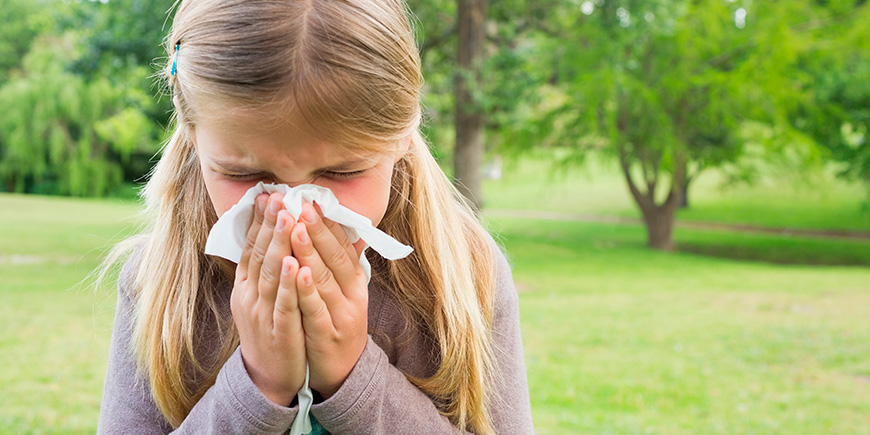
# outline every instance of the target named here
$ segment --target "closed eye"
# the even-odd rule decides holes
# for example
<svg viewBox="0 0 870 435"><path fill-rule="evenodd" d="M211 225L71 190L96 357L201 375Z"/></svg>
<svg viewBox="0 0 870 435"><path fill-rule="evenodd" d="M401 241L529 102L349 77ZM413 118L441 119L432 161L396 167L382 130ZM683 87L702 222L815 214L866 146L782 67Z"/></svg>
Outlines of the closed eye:
<svg viewBox="0 0 870 435"><path fill-rule="evenodd" d="M255 173L253 174L222 174L223 176L231 179L242 180L251 180L266 177L266 174L262 173Z"/></svg>
<svg viewBox="0 0 870 435"><path fill-rule="evenodd" d="M345 172L337 171L324 171L320 173L320 176L331 179L349 179L361 175L367 171L365 170L359 170L355 171L349 171ZM266 173L236 174L231 174L223 173L222 176L234 180L247 181L272 177Z"/></svg>
<svg viewBox="0 0 870 435"><path fill-rule="evenodd" d="M345 172L327 171L323 172L322 175L328 178L339 179L343 179L352 178L363 174L366 170L358 170L356 171Z"/></svg>

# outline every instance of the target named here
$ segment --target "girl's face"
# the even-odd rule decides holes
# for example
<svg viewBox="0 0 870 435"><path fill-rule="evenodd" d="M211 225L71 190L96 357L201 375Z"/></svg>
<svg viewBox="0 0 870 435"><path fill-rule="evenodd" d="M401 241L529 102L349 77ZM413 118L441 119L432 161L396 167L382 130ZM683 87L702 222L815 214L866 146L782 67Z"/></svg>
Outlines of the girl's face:
<svg viewBox="0 0 870 435"><path fill-rule="evenodd" d="M331 189L341 204L369 218L376 227L385 214L391 187L391 177L394 165L402 155L398 152L375 154L363 154L346 149L320 139L289 121L274 122L266 124L250 116L231 116L222 118L210 117L196 124L193 135L205 183L216 212L219 217L240 200L244 193L259 182L285 184L292 186L303 184L315 184ZM384 149L396 148L385 145Z"/></svg>

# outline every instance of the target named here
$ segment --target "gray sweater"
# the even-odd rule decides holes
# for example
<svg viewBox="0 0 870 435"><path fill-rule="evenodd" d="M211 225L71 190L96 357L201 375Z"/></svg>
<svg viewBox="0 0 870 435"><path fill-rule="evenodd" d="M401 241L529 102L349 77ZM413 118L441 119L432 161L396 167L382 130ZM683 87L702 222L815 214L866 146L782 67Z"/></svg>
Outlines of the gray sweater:
<svg viewBox="0 0 870 435"><path fill-rule="evenodd" d="M370 335L364 351L346 381L332 397L312 406L311 413L323 427L333 434L417 434L465 433L439 414L431 399L408 380L404 373L428 377L438 369L431 355L438 355L431 342L418 332L402 336L405 325L395 299L377 286L370 285L368 316ZM160 434L172 432L172 428L156 407L147 381L137 377L135 358L130 345L132 298L129 277L136 261L132 258L123 267L119 281L118 301L97 434ZM249 378L238 348L221 368L216 380L174 433L281 434L287 432L299 408L278 406L264 396ZM518 299L507 261L499 251L496 256L498 275L493 335L499 372L491 405L491 418L497 434L533 434L532 421L519 324ZM205 337L197 347L204 352L218 348L221 338L214 333ZM231 285L220 288L222 314L230 317L229 299Z"/></svg>

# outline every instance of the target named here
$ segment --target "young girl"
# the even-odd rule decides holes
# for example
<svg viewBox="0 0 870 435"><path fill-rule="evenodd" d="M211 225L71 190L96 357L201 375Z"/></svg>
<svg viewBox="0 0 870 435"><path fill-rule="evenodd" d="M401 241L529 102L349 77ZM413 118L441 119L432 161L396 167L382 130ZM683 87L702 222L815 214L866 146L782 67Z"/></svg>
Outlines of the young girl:
<svg viewBox="0 0 870 435"><path fill-rule="evenodd" d="M503 255L440 170L419 133L421 74L418 54L402 0L182 0L166 46L170 57L164 72L176 106L177 126L143 193L152 220L148 232L119 246L115 251L133 250L119 278L119 296L98 433L286 433L300 410L295 396L306 380L306 363L315 397L309 413L316 433L533 433L520 334L516 293ZM218 218L259 182L295 185L308 183L330 188L341 204L371 220L378 228L415 250L406 258L390 262L369 251L372 280L367 284L358 261L363 242L351 243L340 226L324 218L316 206L305 204L298 221L283 207L281 194L259 195L239 265L203 253L207 234Z"/></svg>

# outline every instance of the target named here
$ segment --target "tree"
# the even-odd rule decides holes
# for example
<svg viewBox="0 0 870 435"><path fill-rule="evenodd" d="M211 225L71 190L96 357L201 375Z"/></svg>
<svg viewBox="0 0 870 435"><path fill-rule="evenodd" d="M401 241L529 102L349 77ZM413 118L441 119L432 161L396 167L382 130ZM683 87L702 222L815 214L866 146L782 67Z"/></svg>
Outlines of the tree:
<svg viewBox="0 0 870 435"><path fill-rule="evenodd" d="M868 196L865 206L870 212L870 34L865 23L870 22L870 5L863 1L839 1L829 6L827 14L808 22L803 26L817 35L812 54L805 57L800 64L800 71L812 78L804 100L789 113L789 120L795 127L808 135L834 158L843 164L840 174L844 178L863 181L868 186Z"/></svg>
<svg viewBox="0 0 870 435"><path fill-rule="evenodd" d="M622 1L585 1L578 7L561 6L548 21L562 39L547 37L536 40L540 53L553 53L542 60L552 65L552 76L541 89L549 94L532 113L541 113L514 135L519 143L541 142L570 149L569 160L580 161L590 151L604 152L618 161L629 192L642 213L650 248L674 250L672 233L675 214L689 181L708 168L738 162L746 142L741 125L752 120L784 131L780 139L785 142L798 134L783 116L802 97L792 92L803 78L790 76L809 36L790 26L793 20L811 16L812 7L803 1L753 7L736 2L712 0L626 0Z"/></svg>
<svg viewBox="0 0 870 435"><path fill-rule="evenodd" d="M484 111L475 100L473 96L479 89L481 81L481 73L485 57L485 40L487 9L487 0L458 0L458 72L455 80L455 125L456 137L454 153L454 173L455 181L459 189L472 205L479 209L481 200L481 169L484 151Z"/></svg>
<svg viewBox="0 0 870 435"><path fill-rule="evenodd" d="M556 0L510 0L486 5L485 24L475 24L482 45L480 59L471 69L459 65L460 49L470 50L471 46L459 40L458 19L460 2L445 0L409 0L409 8L417 19L415 28L420 42L425 80L423 106L427 111L425 128L428 136L433 143L436 156L443 154L453 145L454 174L461 188L480 184L481 164L484 153L499 150L504 137L501 133L504 127L518 121L517 110L522 104L534 100L540 67L535 62L531 46L522 43L526 32L535 31L552 5ZM479 207L484 200L477 188L465 189L468 197ZM471 154L471 158L461 157L465 151ZM463 148L463 144L475 144L469 149ZM461 105L458 98L465 100Z"/></svg>
<svg viewBox="0 0 870 435"><path fill-rule="evenodd" d="M140 179L150 169L150 160L159 147L162 125L168 124L169 98L154 103L151 62L162 53L163 24L166 20L166 4L139 0L114 0L110 2L63 2L52 0L38 0L34 3L5 0L11 7L3 13L18 16L16 23L27 23L22 35L13 35L4 28L0 33L3 39L14 38L16 52L26 53L7 83L0 82L0 190L23 192L100 196L115 191L122 182Z"/></svg>
<svg viewBox="0 0 870 435"><path fill-rule="evenodd" d="M40 4L31 0L0 0L0 23L4 23L0 28L0 84L5 82L10 71L20 65L21 60L28 51L32 42L48 21L46 14L38 14Z"/></svg>
<svg viewBox="0 0 870 435"><path fill-rule="evenodd" d="M122 181L122 162L127 161L133 151L148 146L154 138L154 126L136 104L149 104L151 96L131 94L128 89L115 87L108 79L98 79L91 82L64 70L69 63L73 37L44 37L36 43L24 60L20 76L0 87L0 162L0 180L7 191L34 193L56 193L79 196L104 196ZM140 79L148 76L144 69L139 69Z"/></svg>

